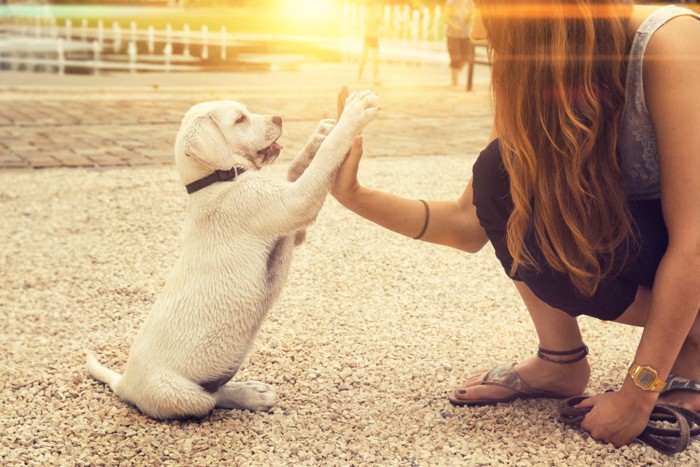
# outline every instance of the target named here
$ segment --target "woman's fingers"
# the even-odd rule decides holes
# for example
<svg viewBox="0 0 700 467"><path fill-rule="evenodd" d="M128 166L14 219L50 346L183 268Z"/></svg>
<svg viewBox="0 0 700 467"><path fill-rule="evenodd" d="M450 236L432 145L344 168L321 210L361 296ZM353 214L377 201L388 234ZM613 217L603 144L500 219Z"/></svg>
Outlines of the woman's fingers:
<svg viewBox="0 0 700 467"><path fill-rule="evenodd" d="M363 154L363 141L361 135L357 135L353 140L353 141L348 159L351 159L354 163L355 167L359 165L359 161Z"/></svg>
<svg viewBox="0 0 700 467"><path fill-rule="evenodd" d="M350 151L338 170L332 189L332 194L337 198L342 198L351 195L358 188L357 174L360 160L363 154L363 145L362 136L359 135L354 138Z"/></svg>
<svg viewBox="0 0 700 467"><path fill-rule="evenodd" d="M349 93L347 86L342 86L338 94L337 101L337 119L339 119L344 109L345 103L348 97Z"/></svg>

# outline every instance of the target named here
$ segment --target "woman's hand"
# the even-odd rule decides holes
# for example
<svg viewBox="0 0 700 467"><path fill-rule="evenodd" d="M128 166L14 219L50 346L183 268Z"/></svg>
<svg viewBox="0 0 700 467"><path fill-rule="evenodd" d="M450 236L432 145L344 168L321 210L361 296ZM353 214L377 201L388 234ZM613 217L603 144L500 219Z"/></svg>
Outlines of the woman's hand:
<svg viewBox="0 0 700 467"><path fill-rule="evenodd" d="M583 408L592 407L591 411L587 414L581 424L581 428L590 433L592 438L606 443L610 443L617 447L629 444L645 429L658 394L654 393L644 393L636 388L623 387L620 391L599 394L583 401L576 407Z"/></svg>
<svg viewBox="0 0 700 467"><path fill-rule="evenodd" d="M357 135L354 140L350 151L341 165L336 174L331 190L331 194L340 202L345 205L353 196L359 190L360 186L357 178L357 174L360 160L363 154L363 146L362 135Z"/></svg>

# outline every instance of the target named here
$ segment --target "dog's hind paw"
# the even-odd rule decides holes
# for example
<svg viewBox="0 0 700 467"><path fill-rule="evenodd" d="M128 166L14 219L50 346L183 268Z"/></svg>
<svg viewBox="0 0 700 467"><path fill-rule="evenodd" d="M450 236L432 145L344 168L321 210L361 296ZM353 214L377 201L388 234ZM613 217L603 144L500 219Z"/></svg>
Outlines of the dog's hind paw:
<svg viewBox="0 0 700 467"><path fill-rule="evenodd" d="M229 383L219 388L214 395L216 398L216 408L235 409L257 411L267 411L273 408L276 404L276 394L274 388L267 384L256 381L250 381L241 383Z"/></svg>

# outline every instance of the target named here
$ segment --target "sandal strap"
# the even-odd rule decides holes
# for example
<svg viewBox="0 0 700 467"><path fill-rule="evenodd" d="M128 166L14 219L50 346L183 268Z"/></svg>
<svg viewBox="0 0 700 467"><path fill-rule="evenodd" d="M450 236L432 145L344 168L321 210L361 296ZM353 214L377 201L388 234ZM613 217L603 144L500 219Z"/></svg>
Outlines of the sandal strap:
<svg viewBox="0 0 700 467"><path fill-rule="evenodd" d="M585 344L583 346L572 350L564 351L556 351L545 349L541 347L538 347L537 357L543 360L554 363L561 364L569 364L578 362L586 358L589 353L589 349ZM549 356L566 356L577 355L576 357L569 359L554 359Z"/></svg>
<svg viewBox="0 0 700 467"><path fill-rule="evenodd" d="M677 390L683 390L692 391L700 393L700 381L694 380L689 379L675 374L671 372L667 377L665 385L660 394L662 394Z"/></svg>
<svg viewBox="0 0 700 467"><path fill-rule="evenodd" d="M650 423L647 427L638 437L639 440L660 452L671 455L685 450L689 444L691 437L691 423L683 412L678 407L662 404L656 404L652 412L652 417L656 414L661 414L664 420L668 420L669 415L676 424L676 429L670 429L658 428L651 425L653 418L650 418Z"/></svg>
<svg viewBox="0 0 700 467"><path fill-rule="evenodd" d="M654 406L647 427L637 438L641 441L660 452L671 455L685 450L693 437L700 435L700 415L682 407L659 403ZM559 408L559 419L562 423L570 425L578 425L592 408L578 408L574 407L589 396L576 396L566 400ZM676 427L671 429L658 427L653 424L659 421L675 423Z"/></svg>
<svg viewBox="0 0 700 467"><path fill-rule="evenodd" d="M589 408L580 408L574 407L589 397L584 395L579 395L567 399L560 405L558 410L560 423L561 422L568 425L577 425L582 421L585 416L591 409Z"/></svg>
<svg viewBox="0 0 700 467"><path fill-rule="evenodd" d="M652 411L650 418L650 422L666 422L675 423L680 417L685 419L688 425L690 438L700 435L700 416L695 412L680 406L659 403L655 406L659 409ZM676 429L660 428L649 423L646 431L655 435L672 436L676 433Z"/></svg>
<svg viewBox="0 0 700 467"><path fill-rule="evenodd" d="M556 397L561 398L561 396L549 391L534 388L524 381L514 368L516 363L508 365L500 365L493 368L486 374L482 380L481 384L486 385L494 385L508 388L521 396L538 397Z"/></svg>
<svg viewBox="0 0 700 467"><path fill-rule="evenodd" d="M514 369L515 364L511 364L509 365L499 365L488 371L482 380L481 384L502 386L517 392L529 392L532 388L520 378L519 374Z"/></svg>

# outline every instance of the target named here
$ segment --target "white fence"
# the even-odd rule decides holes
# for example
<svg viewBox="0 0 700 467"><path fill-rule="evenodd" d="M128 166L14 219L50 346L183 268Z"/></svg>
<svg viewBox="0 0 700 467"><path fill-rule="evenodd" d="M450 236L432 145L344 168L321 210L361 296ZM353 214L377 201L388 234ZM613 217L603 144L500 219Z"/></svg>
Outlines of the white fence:
<svg viewBox="0 0 700 467"><path fill-rule="evenodd" d="M46 10L46 14L34 17L15 18L0 25L0 64L7 63L12 69L57 71L62 74L67 67L89 68L96 73L102 70L145 71L149 70L174 71L199 69L209 62L226 63L238 47L253 42L284 41L286 37L239 34L227 30L225 25L216 31L205 25L195 31L185 24L182 30L174 30L169 23L162 31L150 26L140 29L134 21L126 25L100 20L90 26L87 19L82 19L75 24L69 19L60 22ZM380 60L446 65L448 60L444 42L444 30L441 7L413 9L408 5L388 5L383 8ZM347 2L342 5L341 38L327 39L294 37L296 41L302 40L324 42L323 46L341 52L345 61L356 61L361 53L365 6L358 2Z"/></svg>
<svg viewBox="0 0 700 467"><path fill-rule="evenodd" d="M117 21L108 25L98 19L96 27L88 27L86 18L76 28L68 18L62 25L53 16L31 19L21 19L0 28L5 38L0 38L0 63L9 63L13 69L23 68L28 70L45 69L55 69L62 73L66 66L90 68L97 72L108 69L113 70L144 71L155 70L168 72L200 69L199 62L209 59L209 48L213 45L217 46L221 60L227 60L228 49L238 44L223 26L218 34L210 34L207 26L203 26L201 31L191 31L187 24L182 31L175 32L169 24L162 30L157 31L153 26L139 30L133 20L126 29ZM198 45L199 56L195 58L189 50L192 44ZM139 54L139 45L145 45L145 53ZM65 59L68 54L78 57L71 60ZM180 50L176 55L174 45L178 46Z"/></svg>

